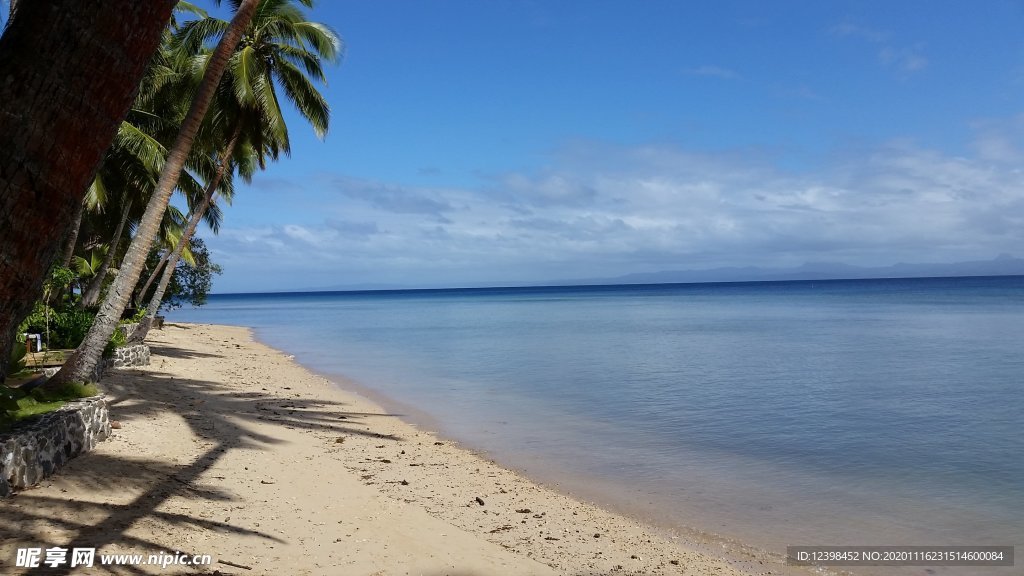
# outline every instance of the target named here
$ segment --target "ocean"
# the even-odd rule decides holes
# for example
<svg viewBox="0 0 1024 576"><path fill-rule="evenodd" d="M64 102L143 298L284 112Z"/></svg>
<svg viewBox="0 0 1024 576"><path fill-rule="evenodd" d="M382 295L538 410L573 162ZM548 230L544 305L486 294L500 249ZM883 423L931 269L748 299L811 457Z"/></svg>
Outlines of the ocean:
<svg viewBox="0 0 1024 576"><path fill-rule="evenodd" d="M407 409L409 416L534 478L670 529L693 531L783 554L787 545L1009 545L1024 546L1024 277L952 278L267 294L212 295L204 308L172 310L167 320L251 326L261 341L295 355L298 361L322 374L343 376ZM1014 569L933 568L937 574L1009 574Z"/></svg>

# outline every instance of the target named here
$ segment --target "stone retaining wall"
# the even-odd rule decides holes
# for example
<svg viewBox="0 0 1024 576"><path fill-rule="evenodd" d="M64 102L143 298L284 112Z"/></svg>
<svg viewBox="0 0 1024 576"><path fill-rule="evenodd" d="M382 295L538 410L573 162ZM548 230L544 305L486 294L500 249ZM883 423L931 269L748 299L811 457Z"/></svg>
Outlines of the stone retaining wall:
<svg viewBox="0 0 1024 576"><path fill-rule="evenodd" d="M53 474L62 467L72 458L95 447L97 443L106 439L110 434L109 414L106 402L102 396L69 402L58 410L44 415L25 427L0 435L0 498L8 496L12 490L26 488Z"/></svg>
<svg viewBox="0 0 1024 576"><path fill-rule="evenodd" d="M9 433L0 434L0 498L10 495L12 491L32 486L57 471L72 458L95 447L97 443L106 439L110 434L109 415L106 402L101 395L93 398L70 401L53 413L46 414L29 424ZM126 346L116 349L113 357L98 362L92 380L99 382L105 370L111 367L143 366L150 364L150 348L144 344ZM44 374L49 377L58 371L59 367L44 369Z"/></svg>
<svg viewBox="0 0 1024 576"><path fill-rule="evenodd" d="M122 367L145 366L150 364L150 350L148 346L144 344L138 344L136 345L128 345L115 349L113 357L109 361L111 366L116 367Z"/></svg>
<svg viewBox="0 0 1024 576"><path fill-rule="evenodd" d="M127 324L122 324L117 327L117 329L124 333L125 339L130 339L132 335L139 326L139 323L131 323Z"/></svg>
<svg viewBox="0 0 1024 576"><path fill-rule="evenodd" d="M145 366L150 364L151 353L148 345L142 344L128 345L114 350L114 355L110 358L101 359L97 364L92 375L92 382L98 382L101 380L104 373L109 367L124 367ZM49 378L58 372L60 367L43 368L43 374Z"/></svg>

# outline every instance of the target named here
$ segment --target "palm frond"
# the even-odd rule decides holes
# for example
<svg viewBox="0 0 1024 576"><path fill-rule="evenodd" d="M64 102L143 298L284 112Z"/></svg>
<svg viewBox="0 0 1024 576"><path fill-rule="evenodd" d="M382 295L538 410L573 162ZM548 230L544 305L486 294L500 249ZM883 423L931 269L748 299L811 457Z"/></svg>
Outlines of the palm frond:
<svg viewBox="0 0 1024 576"><path fill-rule="evenodd" d="M262 75L256 82L258 104L262 121L267 126L269 136L277 142L281 150L290 155L290 141L288 129L280 105L272 79Z"/></svg>
<svg viewBox="0 0 1024 576"><path fill-rule="evenodd" d="M178 0L174 10L176 14L189 14L203 18L209 17L206 11L194 4L185 0Z"/></svg>
<svg viewBox="0 0 1024 576"><path fill-rule="evenodd" d="M169 47L172 53L191 54L198 54L209 43L221 37L229 26L229 22L213 17L207 17L201 19L190 21L181 26L172 36Z"/></svg>
<svg viewBox="0 0 1024 576"><path fill-rule="evenodd" d="M280 44L275 47L282 59L295 65L300 66L306 70L306 74L316 81L326 84L327 80L322 67L320 58L304 49L285 44Z"/></svg>
<svg viewBox="0 0 1024 576"><path fill-rule="evenodd" d="M309 121L318 137L323 139L328 131L330 116L330 107L324 98L309 81L307 77L290 63L280 61L274 70L277 78L289 98L294 104L297 111Z"/></svg>
<svg viewBox="0 0 1024 576"><path fill-rule="evenodd" d="M201 202L205 193L205 188L199 180L187 170L183 170L182 175L177 184L177 189L185 199L190 211Z"/></svg>
<svg viewBox="0 0 1024 576"><path fill-rule="evenodd" d="M114 146L119 146L129 153L143 165L157 172L161 169L166 159L167 151L165 147L151 135L128 122L122 121L115 137Z"/></svg>
<svg viewBox="0 0 1024 576"><path fill-rule="evenodd" d="M330 62L336 62L341 56L344 49L343 41L337 33L327 25L315 22L302 21L295 24L294 28L306 43L315 50L320 57Z"/></svg>
<svg viewBox="0 0 1024 576"><path fill-rule="evenodd" d="M215 201L212 201L203 216L203 219L214 234L218 234L223 220L223 212L219 206Z"/></svg>
<svg viewBox="0 0 1024 576"><path fill-rule="evenodd" d="M239 50L231 59L231 68L234 84L235 95L239 103L243 106L251 107L256 105L257 97L255 86L265 68L255 49L251 46L247 46Z"/></svg>
<svg viewBox="0 0 1024 576"><path fill-rule="evenodd" d="M168 229L165 234L161 237L162 242L166 249L172 251L176 249L181 240L184 233L184 228L175 228L173 229ZM181 259L190 265L194 266L195 262L194 258L187 244L182 247Z"/></svg>
<svg viewBox="0 0 1024 576"><path fill-rule="evenodd" d="M108 197L108 193L102 173L98 173L90 186L84 199L87 208L96 211L101 211L106 204Z"/></svg>

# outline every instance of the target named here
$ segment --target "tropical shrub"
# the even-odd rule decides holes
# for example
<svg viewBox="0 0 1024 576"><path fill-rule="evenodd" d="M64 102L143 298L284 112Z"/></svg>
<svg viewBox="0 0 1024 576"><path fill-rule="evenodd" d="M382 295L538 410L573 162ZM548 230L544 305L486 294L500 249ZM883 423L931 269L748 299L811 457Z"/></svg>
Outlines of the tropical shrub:
<svg viewBox="0 0 1024 576"><path fill-rule="evenodd" d="M105 358L109 358L113 356L115 350L123 346L128 342L124 331L116 328L101 355Z"/></svg>
<svg viewBox="0 0 1024 576"><path fill-rule="evenodd" d="M94 313L79 309L72 303L68 302L57 308L47 306L43 301L36 303L32 312L25 320L19 328L18 334L27 333L36 333L44 335L47 347L51 349L68 349L75 348L82 342L94 319Z"/></svg>

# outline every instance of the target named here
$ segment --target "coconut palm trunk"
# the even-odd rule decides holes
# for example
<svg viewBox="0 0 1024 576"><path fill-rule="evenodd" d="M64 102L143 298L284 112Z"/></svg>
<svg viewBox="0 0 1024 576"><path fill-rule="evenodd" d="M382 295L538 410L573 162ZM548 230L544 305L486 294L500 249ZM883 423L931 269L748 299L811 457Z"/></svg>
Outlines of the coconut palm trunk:
<svg viewBox="0 0 1024 576"><path fill-rule="evenodd" d="M84 293L79 307L86 308L92 308L97 304L105 278L112 264L120 244L124 228L128 220L133 200L129 198L123 209L121 217L110 242L108 250L100 267Z"/></svg>
<svg viewBox="0 0 1024 576"><path fill-rule="evenodd" d="M139 343L143 342L150 329L161 304L164 295L184 249L192 238L200 221L212 203L213 197L220 185L226 172L230 165L234 151L241 133L241 124L237 124L230 142L220 155L220 160L217 170L206 188L204 198L200 205L195 208L187 226L175 248L171 251L159 283L148 303L146 313L129 340L133 343ZM148 285L141 294L143 298Z"/></svg>
<svg viewBox="0 0 1024 576"><path fill-rule="evenodd" d="M69 267L76 247L78 238L85 209L85 201L79 203L72 218L72 223L69 229L68 235L64 245L64 249L59 263L65 268Z"/></svg>
<svg viewBox="0 0 1024 576"><path fill-rule="evenodd" d="M149 251L156 237L164 213L197 133L228 62L257 7L259 0L242 0L229 26L220 40L204 73L203 78L162 170L158 183L114 281L107 294L88 333L80 346L67 360L61 370L50 379L46 386L58 387L66 383L88 381L92 379L103 350L111 337L137 283Z"/></svg>
<svg viewBox="0 0 1024 576"><path fill-rule="evenodd" d="M169 258L172 250L167 250L162 256L147 279L141 290L134 293L133 306L137 308L139 300L145 297L152 285L152 284L160 274Z"/></svg>
<svg viewBox="0 0 1024 576"><path fill-rule="evenodd" d="M22 2L0 38L0 163L0 369L0 382L5 374L15 330L39 296L45 278L98 167L138 89L139 82L169 20L175 0L54 0L45 2Z"/></svg>
<svg viewBox="0 0 1024 576"><path fill-rule="evenodd" d="M225 163L219 169L207 189L206 195L201 205L197 207L186 229L177 245L167 261L159 283L148 303L146 313L139 325L130 338L130 343L142 343L147 336L161 304L164 295L180 259L183 248L187 246L205 212L212 203L213 195L219 186L224 174L227 163L230 162L230 154L227 153Z"/></svg>

